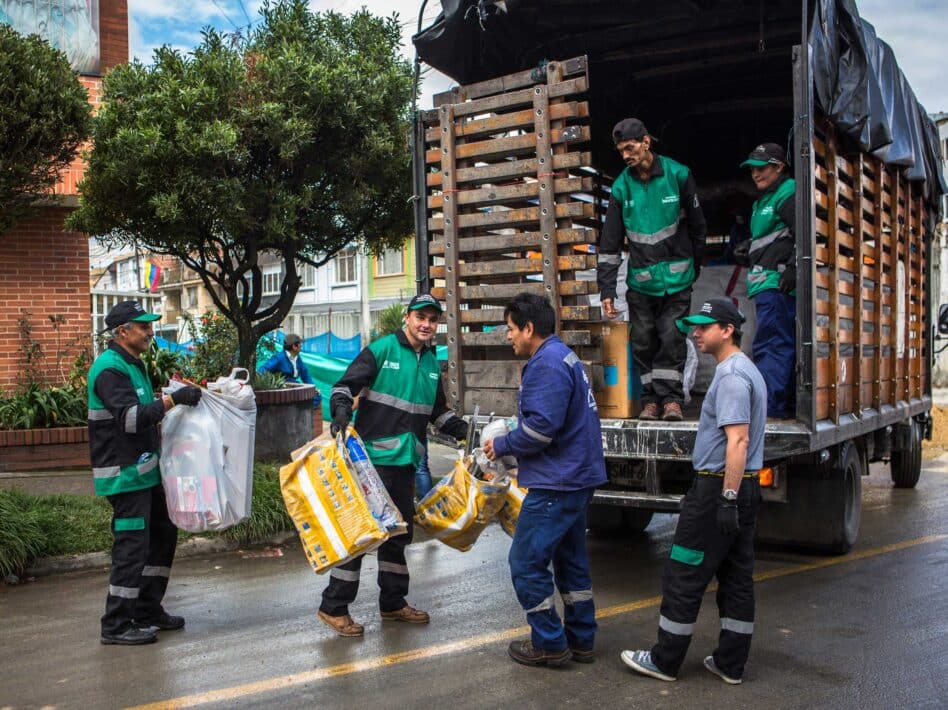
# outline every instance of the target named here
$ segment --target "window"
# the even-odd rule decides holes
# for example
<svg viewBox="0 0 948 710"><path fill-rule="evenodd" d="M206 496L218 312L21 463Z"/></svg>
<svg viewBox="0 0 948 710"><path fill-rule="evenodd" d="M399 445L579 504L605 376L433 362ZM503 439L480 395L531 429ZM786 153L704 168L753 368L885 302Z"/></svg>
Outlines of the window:
<svg viewBox="0 0 948 710"><path fill-rule="evenodd" d="M182 301L182 307L186 309L198 307L198 286L189 286L184 289Z"/></svg>
<svg viewBox="0 0 948 710"><path fill-rule="evenodd" d="M118 290L128 291L137 290L138 286L134 259L127 259L116 263L116 285Z"/></svg>
<svg viewBox="0 0 948 710"><path fill-rule="evenodd" d="M380 277L404 274L404 250L400 248L386 250L376 257L376 276Z"/></svg>
<svg viewBox="0 0 948 710"><path fill-rule="evenodd" d="M356 249L351 247L342 250L337 254L334 260L335 274L334 284L342 284L355 283L357 280L357 262Z"/></svg>
<svg viewBox="0 0 948 710"><path fill-rule="evenodd" d="M272 271L263 273L263 295L277 295L280 293L281 277L281 271Z"/></svg>
<svg viewBox="0 0 948 710"><path fill-rule="evenodd" d="M300 264L298 267L298 272L301 279L301 289L311 289L315 287L315 268L308 264Z"/></svg>

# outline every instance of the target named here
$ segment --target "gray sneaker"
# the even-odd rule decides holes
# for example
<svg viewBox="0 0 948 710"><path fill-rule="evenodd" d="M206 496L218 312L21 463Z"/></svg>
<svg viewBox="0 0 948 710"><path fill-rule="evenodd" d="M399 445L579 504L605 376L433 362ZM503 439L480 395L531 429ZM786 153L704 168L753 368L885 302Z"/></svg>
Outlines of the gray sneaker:
<svg viewBox="0 0 948 710"><path fill-rule="evenodd" d="M704 658L704 667L710 672L717 676L726 683L732 685L737 685L742 683L742 678L734 678L727 675L717 666L712 656L710 655Z"/></svg>
<svg viewBox="0 0 948 710"><path fill-rule="evenodd" d="M650 651L644 650L633 651L629 650L624 650L621 654L621 660L629 667L639 673L654 678L665 681L675 681L676 677L670 675L663 672L656 666L652 660Z"/></svg>

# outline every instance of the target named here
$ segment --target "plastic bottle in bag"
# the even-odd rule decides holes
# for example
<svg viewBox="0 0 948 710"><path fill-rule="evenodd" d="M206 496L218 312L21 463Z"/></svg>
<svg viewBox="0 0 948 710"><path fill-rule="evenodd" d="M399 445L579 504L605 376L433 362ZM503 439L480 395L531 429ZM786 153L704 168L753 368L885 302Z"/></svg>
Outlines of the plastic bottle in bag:
<svg viewBox="0 0 948 710"><path fill-rule="evenodd" d="M359 480L371 512L386 531L393 535L407 532L407 525L381 481L364 448L360 439L353 433L346 437L345 447L347 462L352 467L352 472Z"/></svg>

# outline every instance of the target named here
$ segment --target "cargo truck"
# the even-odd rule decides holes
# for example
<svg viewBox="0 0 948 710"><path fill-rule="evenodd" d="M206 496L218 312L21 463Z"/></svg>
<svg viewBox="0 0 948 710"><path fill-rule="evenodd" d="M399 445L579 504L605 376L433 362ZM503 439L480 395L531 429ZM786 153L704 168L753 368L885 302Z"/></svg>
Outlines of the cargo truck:
<svg viewBox="0 0 948 710"><path fill-rule="evenodd" d="M635 396L623 326L603 321L595 282L596 246L612 179L624 167L611 142L611 125L625 116L639 116L659 140L657 150L691 167L708 222L711 256L694 288L694 306L707 296L730 295L752 317L740 267L724 263L727 239L755 199L752 183L737 166L757 144L770 141L787 144L789 169L796 182L797 335L796 418L768 421L765 442L766 476L758 535L764 540L842 553L858 539L862 481L872 462L887 461L895 487L914 488L921 472L921 441L931 434L931 366L935 332L931 296L933 227L944 186L933 125L896 64L894 55L848 0L609 1L583 0L481 2L444 0L440 17L413 38L419 58L459 83L414 115L413 138L418 285L446 302L447 397L458 412L515 416L520 368L504 339L503 304L522 290L547 295L556 309L559 336L586 362L597 392L610 482L596 493L589 523L645 529L655 511L676 512L693 476L690 464L701 398L711 367L701 362L684 422L638 421L628 404ZM753 336L752 321L743 336L748 353Z"/></svg>

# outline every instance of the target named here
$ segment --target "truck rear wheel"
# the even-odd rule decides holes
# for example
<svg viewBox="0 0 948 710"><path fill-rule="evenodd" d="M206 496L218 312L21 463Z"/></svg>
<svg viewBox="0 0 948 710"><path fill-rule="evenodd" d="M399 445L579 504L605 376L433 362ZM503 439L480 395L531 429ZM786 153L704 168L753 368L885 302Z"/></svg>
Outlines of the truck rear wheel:
<svg viewBox="0 0 948 710"><path fill-rule="evenodd" d="M645 530L653 516L653 511L637 508L626 508L618 506L599 504L594 504L589 507L587 518L587 526L590 531L608 533L631 532L641 532Z"/></svg>
<svg viewBox="0 0 948 710"><path fill-rule="evenodd" d="M921 424L917 421L911 419L909 423L908 448L892 451L890 465L890 472L891 478L896 488L914 488L920 479L922 454L921 437Z"/></svg>
<svg viewBox="0 0 948 710"><path fill-rule="evenodd" d="M855 442L849 441L841 445L833 459L827 464L814 467L792 466L789 471L787 503L763 503L758 519L758 539L763 542L804 548L820 552L843 554L850 550L858 536L861 514L861 482L864 467L863 458Z"/></svg>

